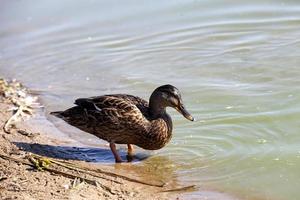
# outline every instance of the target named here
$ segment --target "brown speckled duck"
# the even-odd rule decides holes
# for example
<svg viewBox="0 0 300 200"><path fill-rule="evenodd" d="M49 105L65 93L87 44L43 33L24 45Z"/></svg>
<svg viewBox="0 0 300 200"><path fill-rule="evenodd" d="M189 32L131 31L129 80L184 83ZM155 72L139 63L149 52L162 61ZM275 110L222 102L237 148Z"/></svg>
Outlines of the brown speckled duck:
<svg viewBox="0 0 300 200"><path fill-rule="evenodd" d="M179 90L175 87L171 85L164 85L155 89L150 98L149 103L143 99L135 96L124 94L116 94L85 98L80 98L74 101L78 105L64 111L52 112L51 114L61 118L69 124L109 142L111 150L115 158L116 162L123 162L117 151L115 144L127 144L128 150L128 155L132 155L133 151L132 145L136 145L144 149L151 150L156 150L162 148L170 141L172 134L172 122L171 118L166 112L166 107L173 107L186 118L189 120L194 121L194 119L184 107Z"/></svg>

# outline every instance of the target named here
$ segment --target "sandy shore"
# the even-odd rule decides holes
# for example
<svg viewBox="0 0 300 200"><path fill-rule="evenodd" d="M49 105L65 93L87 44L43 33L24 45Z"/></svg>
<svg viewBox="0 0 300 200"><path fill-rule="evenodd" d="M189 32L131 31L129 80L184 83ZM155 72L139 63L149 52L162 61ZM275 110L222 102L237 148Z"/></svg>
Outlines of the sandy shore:
<svg viewBox="0 0 300 200"><path fill-rule="evenodd" d="M0 80L0 180L0 199L78 199L179 199L178 195L173 196L168 192L161 192L171 188L160 187L161 183L149 180L142 180L119 173L117 166L105 166L94 165L83 161L67 160L60 160L55 158L50 154L57 153L45 148L39 148L47 146L54 146L62 142L47 136L41 132L33 132L19 123L29 118L34 114L34 110L31 105L35 104L36 99L32 97L27 96L26 91L20 84L16 82L8 84L5 80ZM149 186L148 183L158 186Z"/></svg>

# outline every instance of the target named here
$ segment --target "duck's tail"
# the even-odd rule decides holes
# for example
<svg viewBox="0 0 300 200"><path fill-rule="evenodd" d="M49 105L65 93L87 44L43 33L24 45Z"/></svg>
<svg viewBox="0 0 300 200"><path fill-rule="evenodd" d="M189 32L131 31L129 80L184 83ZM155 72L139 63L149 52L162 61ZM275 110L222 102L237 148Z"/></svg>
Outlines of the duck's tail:
<svg viewBox="0 0 300 200"><path fill-rule="evenodd" d="M55 116L59 118L63 118L63 114L62 116L63 111L56 111L54 112L50 112L50 114Z"/></svg>

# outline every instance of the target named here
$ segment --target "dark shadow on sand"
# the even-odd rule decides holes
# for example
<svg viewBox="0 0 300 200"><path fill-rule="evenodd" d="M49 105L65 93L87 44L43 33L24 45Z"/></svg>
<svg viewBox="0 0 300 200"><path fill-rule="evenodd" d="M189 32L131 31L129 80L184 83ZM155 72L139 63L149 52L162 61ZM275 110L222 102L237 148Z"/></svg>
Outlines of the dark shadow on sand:
<svg viewBox="0 0 300 200"><path fill-rule="evenodd" d="M42 156L54 158L68 160L76 160L89 162L100 163L106 163L110 164L115 162L112 154L109 148L105 149L104 148L82 147L62 146L58 146L43 144L32 143L18 142L13 142L17 147L25 151L40 155ZM141 161L149 157L149 154L142 153L138 153L138 154L134 156L133 162ZM126 157L127 153L122 150L118 150L123 160L126 161L127 159Z"/></svg>

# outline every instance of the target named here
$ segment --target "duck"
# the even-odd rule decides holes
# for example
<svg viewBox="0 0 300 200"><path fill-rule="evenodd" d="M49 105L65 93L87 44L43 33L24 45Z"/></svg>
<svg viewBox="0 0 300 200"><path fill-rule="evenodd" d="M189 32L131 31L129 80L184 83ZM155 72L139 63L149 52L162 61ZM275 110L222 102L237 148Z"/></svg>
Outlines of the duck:
<svg viewBox="0 0 300 200"><path fill-rule="evenodd" d="M157 150L162 148L171 140L172 136L173 124L170 115L166 112L166 108L170 107L175 109L188 120L195 121L195 119L186 109L183 103L180 91L173 85L168 84L157 87L152 93L149 99L149 102L139 97L127 94L111 94L86 98L80 98L75 100L75 106L63 111L57 111L49 113L61 119L69 124L83 131L93 135L108 142L116 163L124 162L116 149L116 144L126 144L128 156L133 156L134 145L147 150Z"/></svg>

